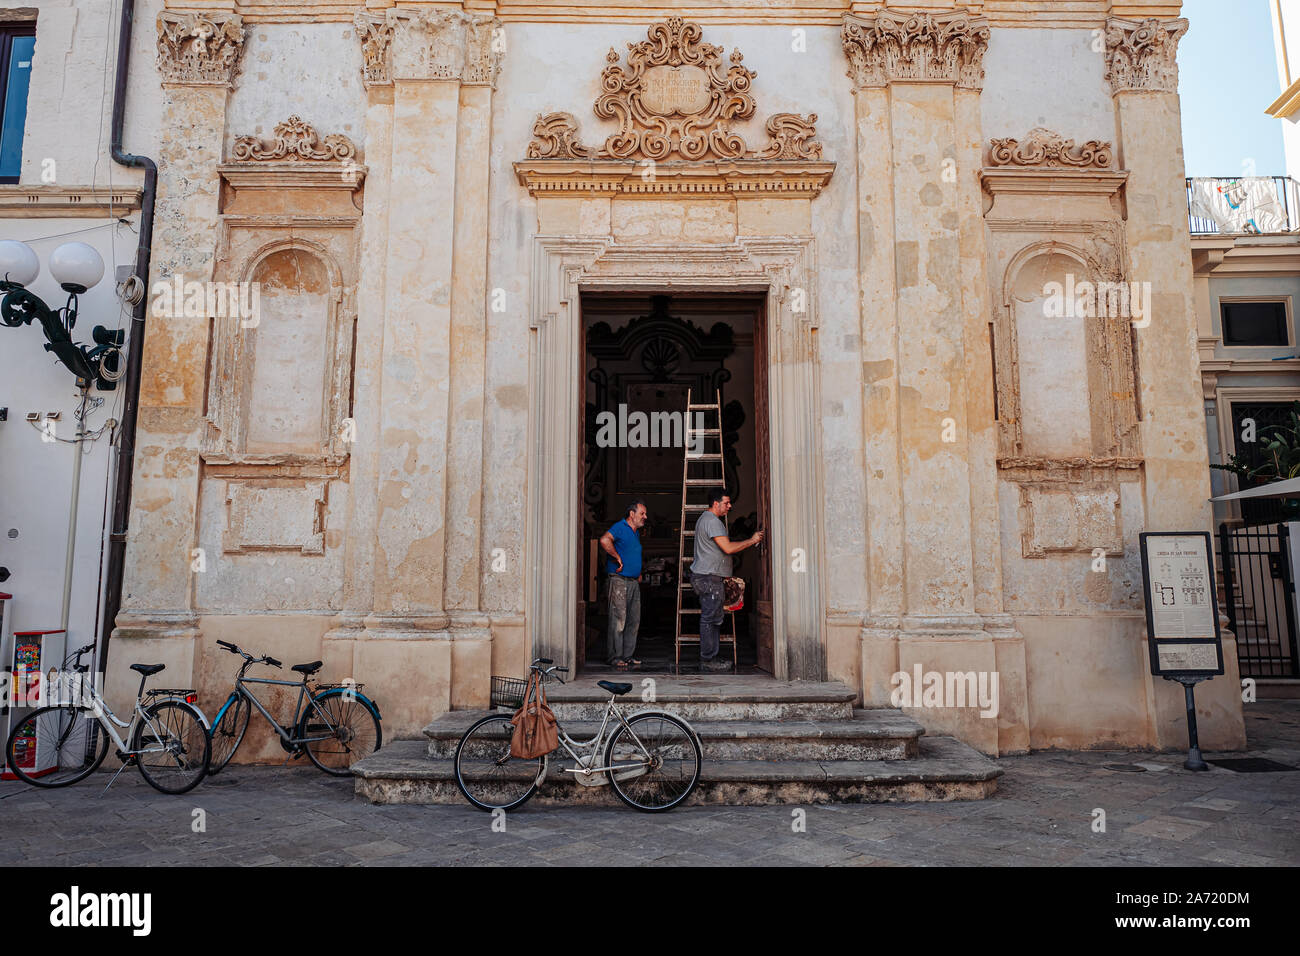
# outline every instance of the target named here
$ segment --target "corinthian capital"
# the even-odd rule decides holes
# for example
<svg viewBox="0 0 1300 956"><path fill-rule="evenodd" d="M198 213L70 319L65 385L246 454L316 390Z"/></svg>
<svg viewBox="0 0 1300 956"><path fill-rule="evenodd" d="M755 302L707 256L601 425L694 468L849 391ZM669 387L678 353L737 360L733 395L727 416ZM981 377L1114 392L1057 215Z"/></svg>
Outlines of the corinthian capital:
<svg viewBox="0 0 1300 956"><path fill-rule="evenodd" d="M1126 91L1176 92L1178 79L1176 56L1177 43L1188 27L1187 19L1161 21L1155 18L1135 21L1112 18L1108 20L1105 36L1106 46L1106 77L1113 94Z"/></svg>
<svg viewBox="0 0 1300 956"><path fill-rule="evenodd" d="M233 14L204 14L164 11L158 15L157 67L164 83L198 85L231 86L245 38L241 16Z"/></svg>
<svg viewBox="0 0 1300 956"><path fill-rule="evenodd" d="M504 51L504 36L501 23L497 18L476 16L458 11L405 9L393 9L382 13L358 13L354 20L362 48L364 81L367 86L388 85L395 79L455 79L467 85L495 85Z"/></svg>
<svg viewBox="0 0 1300 956"><path fill-rule="evenodd" d="M363 62L363 82L366 87L391 85L392 81L391 71L392 63L391 56L394 31L393 23L380 14L358 12L353 19L361 45Z"/></svg>
<svg viewBox="0 0 1300 956"><path fill-rule="evenodd" d="M882 11L873 17L845 14L842 35L843 50L849 61L848 74L857 88L882 87L892 82L934 82L955 84L958 88L980 90L983 79L982 61L990 35L987 19L960 13L936 15L922 13L908 16Z"/></svg>

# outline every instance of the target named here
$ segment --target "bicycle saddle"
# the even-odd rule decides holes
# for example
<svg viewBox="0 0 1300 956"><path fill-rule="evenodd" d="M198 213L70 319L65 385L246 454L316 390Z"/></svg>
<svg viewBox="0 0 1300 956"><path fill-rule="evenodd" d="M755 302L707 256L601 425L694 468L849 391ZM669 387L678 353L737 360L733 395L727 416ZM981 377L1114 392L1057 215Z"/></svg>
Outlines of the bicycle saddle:
<svg viewBox="0 0 1300 956"><path fill-rule="evenodd" d="M601 680L597 682L598 686L617 696L629 693L634 686L630 683L617 683Z"/></svg>
<svg viewBox="0 0 1300 956"><path fill-rule="evenodd" d="M138 663L130 665L130 669L137 671L146 677L159 672L165 669L165 664L145 664Z"/></svg>
<svg viewBox="0 0 1300 956"><path fill-rule="evenodd" d="M313 662L292 665L291 670L308 675L312 674L319 670L323 665L322 661L317 660Z"/></svg>

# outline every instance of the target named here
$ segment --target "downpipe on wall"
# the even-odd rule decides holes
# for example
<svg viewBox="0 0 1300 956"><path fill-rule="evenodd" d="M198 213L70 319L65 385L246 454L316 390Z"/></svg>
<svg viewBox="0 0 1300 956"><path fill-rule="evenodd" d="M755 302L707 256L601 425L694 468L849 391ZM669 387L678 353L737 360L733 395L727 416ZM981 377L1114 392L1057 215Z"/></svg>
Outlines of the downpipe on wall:
<svg viewBox="0 0 1300 956"><path fill-rule="evenodd" d="M132 492L133 465L148 297L151 245L157 182L157 166L151 158L125 152L122 146L131 40L133 31L135 0L123 0L117 51L115 83L112 117L111 156L119 165L144 169L144 178L135 273L146 291L133 307L124 386L124 402L115 479L106 577L105 604L98 658L99 672L106 673L108 645L121 604L127 532Z"/></svg>

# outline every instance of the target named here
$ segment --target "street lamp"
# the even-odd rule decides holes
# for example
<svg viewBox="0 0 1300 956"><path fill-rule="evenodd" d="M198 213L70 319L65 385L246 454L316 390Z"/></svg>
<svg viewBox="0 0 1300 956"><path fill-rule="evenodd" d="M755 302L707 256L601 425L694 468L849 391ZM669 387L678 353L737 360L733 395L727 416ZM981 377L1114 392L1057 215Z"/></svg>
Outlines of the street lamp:
<svg viewBox="0 0 1300 956"><path fill-rule="evenodd" d="M92 331L95 346L76 345L70 336L77 320L78 296L94 286L104 277L104 262L96 250L84 242L68 242L55 249L49 260L50 273L69 297L63 309L51 309L37 296L25 288L39 276L40 264L34 251L25 242L0 239L0 323L13 328L39 320L48 341L44 347L77 376L79 387L88 388L91 379L97 379L99 387L106 390L115 388L124 332L97 326Z"/></svg>

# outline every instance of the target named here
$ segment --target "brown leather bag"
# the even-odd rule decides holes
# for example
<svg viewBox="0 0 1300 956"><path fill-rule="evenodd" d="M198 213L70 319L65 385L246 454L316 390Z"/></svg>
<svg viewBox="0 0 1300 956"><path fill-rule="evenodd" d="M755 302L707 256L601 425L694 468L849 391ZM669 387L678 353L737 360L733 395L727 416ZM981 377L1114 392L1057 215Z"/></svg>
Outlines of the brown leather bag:
<svg viewBox="0 0 1300 956"><path fill-rule="evenodd" d="M548 705L540 676L534 673L530 677L525 693L523 706L517 711L512 719L514 727L511 743L511 756L523 759L533 759L544 756L557 748L559 744L556 718Z"/></svg>

